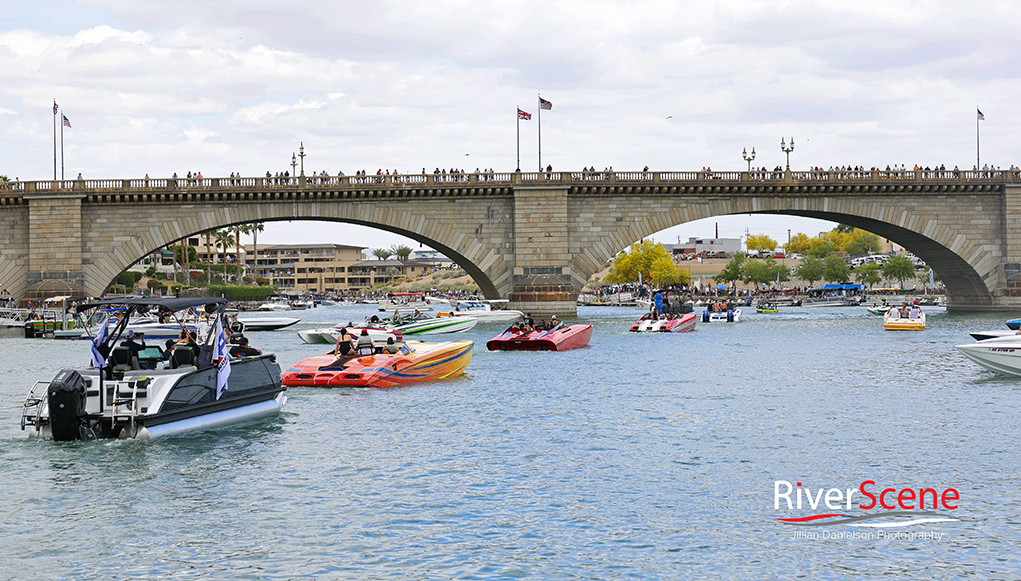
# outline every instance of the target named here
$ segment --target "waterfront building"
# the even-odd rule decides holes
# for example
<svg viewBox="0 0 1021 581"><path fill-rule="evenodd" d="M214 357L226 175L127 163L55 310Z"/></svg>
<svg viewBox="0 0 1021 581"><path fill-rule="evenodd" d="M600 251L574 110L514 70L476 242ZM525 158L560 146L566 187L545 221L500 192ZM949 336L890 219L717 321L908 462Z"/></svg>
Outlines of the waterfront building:
<svg viewBox="0 0 1021 581"><path fill-rule="evenodd" d="M250 247L253 254L249 266L257 279L265 279L280 290L301 292L305 291L334 292L360 289L372 285L363 285L360 280L354 281L350 275L350 267L365 260L364 247L327 243L307 244L258 245L258 248Z"/></svg>

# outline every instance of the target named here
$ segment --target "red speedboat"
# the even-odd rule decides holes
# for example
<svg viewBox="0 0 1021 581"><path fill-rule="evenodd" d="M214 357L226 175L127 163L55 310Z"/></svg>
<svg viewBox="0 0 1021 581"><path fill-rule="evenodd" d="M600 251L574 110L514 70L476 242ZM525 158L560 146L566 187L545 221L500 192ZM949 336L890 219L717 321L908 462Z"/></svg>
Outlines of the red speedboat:
<svg viewBox="0 0 1021 581"><path fill-rule="evenodd" d="M549 330L534 330L530 332L525 332L509 329L487 343L487 349L492 350L561 351L583 347L589 344L592 333L592 326L587 324L576 324L567 326L562 323Z"/></svg>

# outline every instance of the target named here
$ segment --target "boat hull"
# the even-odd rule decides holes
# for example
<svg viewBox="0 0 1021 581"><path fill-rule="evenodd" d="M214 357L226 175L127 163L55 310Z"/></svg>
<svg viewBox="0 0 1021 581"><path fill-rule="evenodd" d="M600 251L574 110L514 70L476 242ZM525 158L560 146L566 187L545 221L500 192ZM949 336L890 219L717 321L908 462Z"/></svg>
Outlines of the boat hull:
<svg viewBox="0 0 1021 581"><path fill-rule="evenodd" d="M283 374L283 385L288 386L333 387L363 387L386 388L424 381L443 379L461 375L470 363L474 343L470 341L454 341L438 343L427 343L409 341L405 352L394 354L379 354L342 360L331 354L307 358L296 364Z"/></svg>
<svg viewBox="0 0 1021 581"><path fill-rule="evenodd" d="M394 327L405 335L417 335L438 334L457 333L466 331L476 326L478 319L473 317L437 317L418 320L405 324Z"/></svg>
<svg viewBox="0 0 1021 581"><path fill-rule="evenodd" d="M1015 336L1011 337L994 338L969 344L955 346L966 357L986 369L1001 374L1015 376L1021 376L1021 340Z"/></svg>
<svg viewBox="0 0 1021 581"><path fill-rule="evenodd" d="M702 312L702 322L707 323L730 322L735 323L740 321L742 313L742 309L734 309L726 312L711 312L707 310Z"/></svg>
<svg viewBox="0 0 1021 581"><path fill-rule="evenodd" d="M511 331L506 331L497 337L487 342L487 350L516 351L563 351L583 347L589 344L592 333L592 326L585 324L577 324L555 329L551 331L536 331L526 334L515 333Z"/></svg>
<svg viewBox="0 0 1021 581"><path fill-rule="evenodd" d="M919 313L919 317L914 319L908 318L891 318L889 311L884 317L884 329L888 331L925 331L926 319L924 313Z"/></svg>
<svg viewBox="0 0 1021 581"><path fill-rule="evenodd" d="M694 313L687 313L670 319L662 319L655 320L641 319L633 324L630 331L635 332L664 332L677 333L694 331L698 316Z"/></svg>
<svg viewBox="0 0 1021 581"><path fill-rule="evenodd" d="M244 325L245 331L268 331L282 329L298 323L301 319L294 317L239 317L237 321Z"/></svg>

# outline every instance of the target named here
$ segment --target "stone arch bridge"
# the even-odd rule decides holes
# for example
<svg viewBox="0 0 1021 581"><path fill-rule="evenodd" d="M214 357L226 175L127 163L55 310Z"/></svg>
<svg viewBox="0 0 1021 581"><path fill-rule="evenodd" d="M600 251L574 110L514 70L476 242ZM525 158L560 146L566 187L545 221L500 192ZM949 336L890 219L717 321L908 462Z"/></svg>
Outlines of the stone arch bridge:
<svg viewBox="0 0 1021 581"><path fill-rule="evenodd" d="M639 239L666 228L698 219L730 214L786 214L838 221L889 238L925 260L944 281L951 310L1021 310L1021 177L1015 171L789 172L574 172L344 177L155 179L14 182L0 192L0 285L18 299L33 285L48 279L63 279L81 286L88 295L98 296L116 276L144 255L198 232L252 221L323 220L366 225L398 233L438 249L471 273L487 298L506 298L538 312L575 312L573 297L609 258ZM558 276L563 287L544 294L529 286L537 275Z"/></svg>

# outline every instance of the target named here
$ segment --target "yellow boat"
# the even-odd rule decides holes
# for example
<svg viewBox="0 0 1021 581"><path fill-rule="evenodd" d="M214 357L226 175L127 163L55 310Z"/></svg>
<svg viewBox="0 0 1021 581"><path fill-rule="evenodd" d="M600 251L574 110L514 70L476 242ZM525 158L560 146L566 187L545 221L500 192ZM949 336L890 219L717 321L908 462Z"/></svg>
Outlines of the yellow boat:
<svg viewBox="0 0 1021 581"><path fill-rule="evenodd" d="M902 317L899 310L893 306L884 316L884 328L888 331L921 331L925 330L926 318L924 312L918 311L916 318Z"/></svg>

